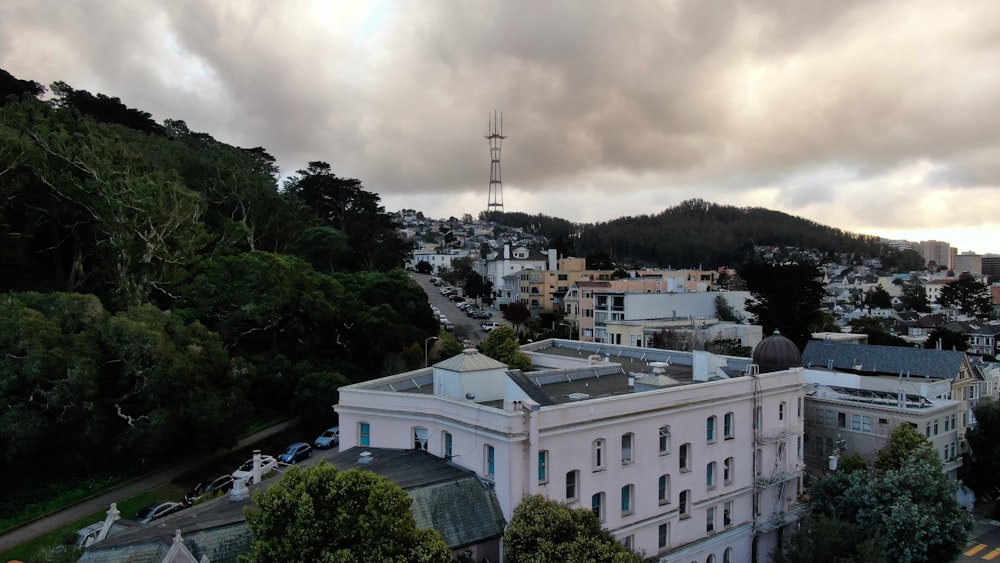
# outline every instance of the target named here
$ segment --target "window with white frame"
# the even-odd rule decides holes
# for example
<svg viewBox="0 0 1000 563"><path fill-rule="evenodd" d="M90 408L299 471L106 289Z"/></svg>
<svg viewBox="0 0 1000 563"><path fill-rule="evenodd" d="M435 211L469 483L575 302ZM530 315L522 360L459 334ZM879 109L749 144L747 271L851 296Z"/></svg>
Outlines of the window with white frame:
<svg viewBox="0 0 1000 563"><path fill-rule="evenodd" d="M717 465L715 461L713 461L706 464L706 486L709 490L715 488L716 484L716 469Z"/></svg>
<svg viewBox="0 0 1000 563"><path fill-rule="evenodd" d="M603 523L605 520L604 492L600 492L592 495L591 502L591 507L592 511L599 521Z"/></svg>
<svg viewBox="0 0 1000 563"><path fill-rule="evenodd" d="M667 473L659 477L658 482L658 501L660 505L669 504L670 500L670 477Z"/></svg>
<svg viewBox="0 0 1000 563"><path fill-rule="evenodd" d="M493 478L495 475L495 448L488 444L484 446L484 473L489 478Z"/></svg>
<svg viewBox="0 0 1000 563"><path fill-rule="evenodd" d="M634 550L634 535L629 535L622 538L621 542L626 549L630 551Z"/></svg>
<svg viewBox="0 0 1000 563"><path fill-rule="evenodd" d="M723 512L723 526L727 528L732 526L733 520L733 501L728 501L724 503Z"/></svg>
<svg viewBox="0 0 1000 563"><path fill-rule="evenodd" d="M578 470L573 470L566 473L566 501L569 502L577 500L578 496L579 472Z"/></svg>
<svg viewBox="0 0 1000 563"><path fill-rule="evenodd" d="M729 412L724 415L724 439L730 440L734 438L734 412Z"/></svg>
<svg viewBox="0 0 1000 563"><path fill-rule="evenodd" d="M452 434L448 432L443 432L443 452L445 459L451 459L453 456L453 438Z"/></svg>
<svg viewBox="0 0 1000 563"><path fill-rule="evenodd" d="M690 465L691 461L691 443L685 443L680 446L679 455L679 467L681 471L690 471L691 469Z"/></svg>
<svg viewBox="0 0 1000 563"><path fill-rule="evenodd" d="M623 464L630 464L633 460L633 452L634 434L630 433L622 434L621 441L621 459Z"/></svg>
<svg viewBox="0 0 1000 563"><path fill-rule="evenodd" d="M669 546L669 523L665 523L658 526L658 547L662 549Z"/></svg>
<svg viewBox="0 0 1000 563"><path fill-rule="evenodd" d="M421 427L412 427L413 449L426 451L428 447L428 441L429 433L427 428Z"/></svg>
<svg viewBox="0 0 1000 563"><path fill-rule="evenodd" d="M716 438L715 436L716 430L716 424L717 416L711 416L706 418L706 442L714 442Z"/></svg>
<svg viewBox="0 0 1000 563"><path fill-rule="evenodd" d="M366 422L360 422L358 426L359 430L359 445L364 446L370 446L371 444L370 439L371 435L370 430L370 424Z"/></svg>
<svg viewBox="0 0 1000 563"><path fill-rule="evenodd" d="M666 455L670 453L671 431L670 426L663 426L659 428L659 455Z"/></svg>
<svg viewBox="0 0 1000 563"><path fill-rule="evenodd" d="M723 557L723 563L733 563L733 550L731 547L727 547L724 552Z"/></svg>
<svg viewBox="0 0 1000 563"><path fill-rule="evenodd" d="M732 484L734 475L734 465L735 461L734 457L729 457L724 460L723 473L723 477L724 485L728 485Z"/></svg>
<svg viewBox="0 0 1000 563"><path fill-rule="evenodd" d="M594 471L605 470L605 439L598 439L593 441L592 446L592 463Z"/></svg>
<svg viewBox="0 0 1000 563"><path fill-rule="evenodd" d="M634 510L634 485L629 484L621 487L621 510L622 516L624 516L632 514Z"/></svg>
<svg viewBox="0 0 1000 563"><path fill-rule="evenodd" d="M861 431L861 414L852 414L852 430Z"/></svg>
<svg viewBox="0 0 1000 563"><path fill-rule="evenodd" d="M548 480L548 451L544 450L538 452L538 483L546 483Z"/></svg>
<svg viewBox="0 0 1000 563"><path fill-rule="evenodd" d="M778 416L779 421L784 419L786 403L783 401L779 403Z"/></svg>
<svg viewBox="0 0 1000 563"><path fill-rule="evenodd" d="M679 495L679 513L682 518L690 517L690 490L682 490Z"/></svg>

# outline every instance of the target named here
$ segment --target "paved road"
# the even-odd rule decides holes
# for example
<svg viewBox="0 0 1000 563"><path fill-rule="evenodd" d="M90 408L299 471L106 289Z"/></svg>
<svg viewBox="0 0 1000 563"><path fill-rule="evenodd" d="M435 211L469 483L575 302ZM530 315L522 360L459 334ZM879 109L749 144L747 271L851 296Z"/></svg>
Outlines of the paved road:
<svg viewBox="0 0 1000 563"><path fill-rule="evenodd" d="M111 503L126 499L141 493L170 483L182 475L195 469L206 463L206 456L199 456L185 460L160 471L140 477L121 486L86 500L78 504L9 531L0 535L0 552L4 552L14 547L37 537L54 531L70 523L97 511L108 509ZM232 449L217 451L216 456L222 456L255 443L269 436L285 430L298 424L298 419L292 419L241 439Z"/></svg>
<svg viewBox="0 0 1000 563"><path fill-rule="evenodd" d="M418 273L411 273L412 278L424 289L430 304L437 307L456 327L454 334L460 340L464 338L469 340L473 346L482 342L489 335L482 330L480 325L485 320L472 319L457 307L455 302L450 301L447 297L440 295L440 288L429 283L430 275ZM510 324L503 320L498 310L484 307L482 308L494 314L490 320Z"/></svg>
<svg viewBox="0 0 1000 563"><path fill-rule="evenodd" d="M985 561L991 561L1000 557L1000 522L990 518L991 514L979 513L979 511L973 511L976 518L976 525L973 531L971 540L956 561L962 562Z"/></svg>

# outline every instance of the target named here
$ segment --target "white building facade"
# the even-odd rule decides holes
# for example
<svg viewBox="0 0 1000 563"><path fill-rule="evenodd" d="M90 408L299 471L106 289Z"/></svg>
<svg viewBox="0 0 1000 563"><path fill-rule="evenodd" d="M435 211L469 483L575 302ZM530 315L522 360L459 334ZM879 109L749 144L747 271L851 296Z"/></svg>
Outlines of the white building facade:
<svg viewBox="0 0 1000 563"><path fill-rule="evenodd" d="M472 470L495 489L505 517L509 520L521 498L537 493L574 507L592 509L605 527L627 546L658 561L766 561L784 526L795 522L806 507L800 502L801 484L804 380L801 367L758 375L747 358L548 340L523 347L537 370L524 374L471 350L427 368L340 388L339 412L342 450L356 445L389 448L422 448Z"/></svg>

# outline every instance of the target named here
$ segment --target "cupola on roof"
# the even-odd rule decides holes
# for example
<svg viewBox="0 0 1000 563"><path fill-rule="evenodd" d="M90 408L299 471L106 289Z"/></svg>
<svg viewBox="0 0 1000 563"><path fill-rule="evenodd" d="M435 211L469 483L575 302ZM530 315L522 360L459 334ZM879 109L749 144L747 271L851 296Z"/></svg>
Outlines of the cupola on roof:
<svg viewBox="0 0 1000 563"><path fill-rule="evenodd" d="M773 334L765 338L754 348L752 356L753 363L759 366L760 373L765 373L785 370L792 367L798 367L802 365L802 358L801 353L793 341L781 335L776 329Z"/></svg>

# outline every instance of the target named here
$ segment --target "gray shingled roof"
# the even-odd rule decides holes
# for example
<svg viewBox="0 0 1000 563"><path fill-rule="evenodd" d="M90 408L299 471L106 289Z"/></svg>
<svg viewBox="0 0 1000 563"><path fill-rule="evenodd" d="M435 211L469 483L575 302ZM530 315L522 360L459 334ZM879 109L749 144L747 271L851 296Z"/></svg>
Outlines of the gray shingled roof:
<svg viewBox="0 0 1000 563"><path fill-rule="evenodd" d="M803 356L803 365L807 367L829 367L831 360L833 368L854 372L896 375L900 373L942 379L954 379L959 373L965 359L965 352L917 348L872 345L842 344L814 340L807 343Z"/></svg>
<svg viewBox="0 0 1000 563"><path fill-rule="evenodd" d="M354 447L336 454L328 460L338 469L345 470L356 468L371 471L394 482L406 491L414 501L411 508L419 529L433 528L442 534L449 548L456 549L502 536L505 523L499 503L493 490L484 487L475 473L420 450L405 450L378 448ZM360 454L367 451L372 454L369 462L360 463Z"/></svg>
<svg viewBox="0 0 1000 563"><path fill-rule="evenodd" d="M506 370L508 366L507 365L481 353L474 348L470 348L455 356L434 364L433 368L463 373L469 372L501 369Z"/></svg>

